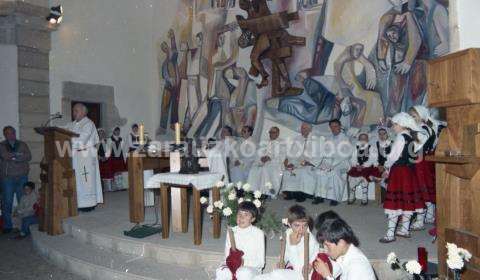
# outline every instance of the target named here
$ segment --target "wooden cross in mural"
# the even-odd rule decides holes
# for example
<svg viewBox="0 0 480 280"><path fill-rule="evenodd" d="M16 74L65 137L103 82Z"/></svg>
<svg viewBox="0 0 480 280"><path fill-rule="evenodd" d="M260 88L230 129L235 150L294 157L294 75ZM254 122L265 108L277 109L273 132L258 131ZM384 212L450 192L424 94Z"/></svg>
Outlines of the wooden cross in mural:
<svg viewBox="0 0 480 280"><path fill-rule="evenodd" d="M267 59L271 60L272 92L272 97L297 95L301 93L302 89L292 87L285 60L293 55L292 45L296 45L305 46L305 37L291 36L286 30L289 26L289 22L300 19L297 12L289 13L285 11L278 13L271 13L265 0L239 0L240 8L248 12L248 17L246 20L242 15L237 15L237 22L242 30L242 34L238 41L240 47L245 48L253 45L250 57L252 65L249 72L253 76L261 75L263 81L256 87L261 88L268 85L268 77L270 76L263 65L262 60Z"/></svg>
<svg viewBox="0 0 480 280"><path fill-rule="evenodd" d="M83 169L83 173L80 175L83 175L85 178L85 182L88 182L87 177L88 173L89 174L86 170L86 168L84 165Z"/></svg>

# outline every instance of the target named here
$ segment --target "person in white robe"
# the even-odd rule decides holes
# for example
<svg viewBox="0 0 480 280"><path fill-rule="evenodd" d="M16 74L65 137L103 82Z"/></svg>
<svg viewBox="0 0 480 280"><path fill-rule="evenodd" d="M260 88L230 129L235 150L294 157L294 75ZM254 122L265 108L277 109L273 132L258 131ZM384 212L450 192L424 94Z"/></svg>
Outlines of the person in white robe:
<svg viewBox="0 0 480 280"><path fill-rule="evenodd" d="M330 206L336 206L339 202L343 201L346 194L347 172L350 168L350 159L353 151L353 147L349 139L342 131L341 122L337 119L335 119L330 121L329 125L332 135L328 137L323 145L323 155L317 168L318 182L316 189L314 203L315 204L321 203L325 198L330 200Z"/></svg>
<svg viewBox="0 0 480 280"><path fill-rule="evenodd" d="M230 181L235 183L242 182L246 182L251 168L255 160L256 145L252 137L253 128L249 126L244 126L241 131L242 136L243 140L239 143L234 151L236 152L231 155L229 162L229 169Z"/></svg>
<svg viewBox="0 0 480 280"><path fill-rule="evenodd" d="M285 147L279 139L280 131L278 127L270 127L269 134L270 140L266 142L264 147L261 146L257 153L257 157L250 171L247 181L253 191L258 190L265 195L276 197L280 190L284 169L283 171L285 156Z"/></svg>
<svg viewBox="0 0 480 280"><path fill-rule="evenodd" d="M206 152L208 163L209 171L222 174L224 183L229 183L228 167L227 160L233 152L236 145L236 140L232 136L232 129L227 126L223 127L220 135L221 139L216 142L215 146L207 150Z"/></svg>
<svg viewBox="0 0 480 280"><path fill-rule="evenodd" d="M306 123L302 123L301 128L301 135L294 138L294 139L287 154L287 158L285 162L285 170L282 185L282 190L284 193L286 199L295 198L297 202L302 202L306 200L306 195L313 196L315 191L316 181L317 174L314 169L314 160L315 153L314 149L319 149L319 139L312 134L312 128L310 124Z"/></svg>
<svg viewBox="0 0 480 280"><path fill-rule="evenodd" d="M94 123L87 116L87 109L85 105L81 103L77 103L73 108L72 114L75 120L64 127L64 128L80 135L72 138L72 156L73 168L75 172L78 208L93 208L98 204L103 202L103 197L97 152L96 146L99 142L99 137Z"/></svg>
<svg viewBox="0 0 480 280"><path fill-rule="evenodd" d="M322 234L321 235L322 240L319 240L327 251L327 255L335 261L332 264L334 268L331 272L327 264L320 259L317 258L313 266L315 271L327 280L333 280L337 279L335 273L335 266L337 266L341 273L340 280L356 280L360 279L365 280L375 280L376 278L372 267L368 259L358 247L358 240L350 226L343 219L336 219L330 222L326 222L322 224L319 230Z"/></svg>

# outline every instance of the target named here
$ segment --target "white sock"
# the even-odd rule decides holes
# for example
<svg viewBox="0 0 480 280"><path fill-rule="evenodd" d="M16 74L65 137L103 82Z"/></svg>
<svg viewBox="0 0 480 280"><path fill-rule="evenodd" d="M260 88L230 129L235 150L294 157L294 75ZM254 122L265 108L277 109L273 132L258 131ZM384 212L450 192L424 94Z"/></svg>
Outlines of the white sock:
<svg viewBox="0 0 480 280"><path fill-rule="evenodd" d="M397 224L399 216L398 214L388 214L387 217L388 217L387 228L386 238L389 239L393 239L395 236L395 231Z"/></svg>
<svg viewBox="0 0 480 280"><path fill-rule="evenodd" d="M404 213L402 216L401 227L399 231L400 232L403 234L409 234L410 230L410 223L412 214L409 213L409 214Z"/></svg>
<svg viewBox="0 0 480 280"><path fill-rule="evenodd" d="M367 181L365 185L365 183L363 184L362 185L362 195L363 193L362 201L367 202L368 200L368 183Z"/></svg>
<svg viewBox="0 0 480 280"><path fill-rule="evenodd" d="M425 215L425 211L424 208L421 212L417 212L416 220L415 221L412 226L414 228L423 228L424 226Z"/></svg>
<svg viewBox="0 0 480 280"><path fill-rule="evenodd" d="M427 207L427 211L426 216L425 218L426 222L433 223L435 220L435 207L436 205L432 203L428 202L426 203Z"/></svg>

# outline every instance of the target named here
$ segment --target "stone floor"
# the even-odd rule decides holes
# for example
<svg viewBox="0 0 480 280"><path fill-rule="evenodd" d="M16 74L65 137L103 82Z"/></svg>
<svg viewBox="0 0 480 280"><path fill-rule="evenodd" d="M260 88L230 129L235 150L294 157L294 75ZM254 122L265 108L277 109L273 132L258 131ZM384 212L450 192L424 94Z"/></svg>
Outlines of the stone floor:
<svg viewBox="0 0 480 280"><path fill-rule="evenodd" d="M396 242L388 244L382 244L377 241L385 234L386 220L381 207L372 202L368 206L352 205L342 204L332 208L328 203L313 206L308 199L304 204L311 216L315 216L327 210L333 209L351 225L361 242L361 248L370 260L384 260L391 251L395 252L400 259L416 259L418 246L426 247L431 261L437 262L437 247L432 242L432 238L428 235L427 231L413 232L411 239L400 239ZM93 213L83 213L79 216L68 220L80 228L89 229L96 232L126 238L122 232L131 228L133 224L129 223L128 204L128 192L108 193L105 197L105 204L97 208ZM159 235L151 236L138 241L160 244L167 246L223 252L225 234L223 230L221 239L212 239L211 226L209 215L204 212L203 242L201 246L193 246L193 226L191 216L188 233L171 233L170 238L165 240ZM267 207L280 217L284 217L287 210L295 202L280 200L268 201ZM279 251L279 238L267 239L267 256L277 256ZM146 212L146 223L151 223L155 220L154 209L149 207Z"/></svg>
<svg viewBox="0 0 480 280"><path fill-rule="evenodd" d="M0 279L5 280L50 280L54 279L71 280L80 280L80 277L64 271L49 263L44 259L35 251L30 238L19 240L13 239L14 235L12 234L0 234Z"/></svg>

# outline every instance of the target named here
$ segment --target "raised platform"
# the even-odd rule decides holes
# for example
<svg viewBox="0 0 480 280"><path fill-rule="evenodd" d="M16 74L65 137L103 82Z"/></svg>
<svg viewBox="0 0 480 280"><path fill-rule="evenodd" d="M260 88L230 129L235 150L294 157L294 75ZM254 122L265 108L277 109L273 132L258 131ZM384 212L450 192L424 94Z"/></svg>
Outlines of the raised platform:
<svg viewBox="0 0 480 280"><path fill-rule="evenodd" d="M162 239L160 234L141 239L130 238L123 235L123 231L129 229L133 226L128 219L128 195L125 191L105 194L105 204L90 213L83 213L64 222L65 235L53 237L34 231L33 238L36 247L42 254L61 267L89 279L212 279L215 268L222 262L225 237L225 233L223 229L221 239L212 239L210 216L204 213L203 239L202 246L193 246L193 224L190 218L189 233L171 233L170 239ZM393 251L403 260L416 259L418 245L426 247L431 261L436 262L436 245L431 243L431 238L426 231L414 232L412 239L400 239L396 242L385 245L377 241L384 233L386 224L382 208L371 203L365 207L358 205L347 205L343 204L333 208L351 225L361 241L361 248L371 261L379 279L392 279L393 275L385 262L386 256ZM267 265L264 271L270 271L276 262L279 249L278 237L267 237ZM278 217L283 217L288 209L294 202L280 200L268 201L268 208L278 213ZM314 206L309 201L302 203L313 217L332 208L327 204ZM150 208L146 212L146 223L153 223L155 219L154 209Z"/></svg>

